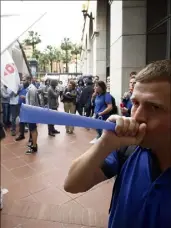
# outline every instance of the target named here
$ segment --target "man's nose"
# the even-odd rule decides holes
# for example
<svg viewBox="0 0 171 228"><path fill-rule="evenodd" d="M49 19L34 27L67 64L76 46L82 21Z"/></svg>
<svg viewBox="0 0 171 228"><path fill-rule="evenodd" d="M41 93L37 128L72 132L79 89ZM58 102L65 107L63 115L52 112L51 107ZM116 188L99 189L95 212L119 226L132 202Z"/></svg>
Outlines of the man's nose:
<svg viewBox="0 0 171 228"><path fill-rule="evenodd" d="M132 110L132 117L139 123L146 123L147 121L147 117L146 110L141 106L139 106L136 110Z"/></svg>

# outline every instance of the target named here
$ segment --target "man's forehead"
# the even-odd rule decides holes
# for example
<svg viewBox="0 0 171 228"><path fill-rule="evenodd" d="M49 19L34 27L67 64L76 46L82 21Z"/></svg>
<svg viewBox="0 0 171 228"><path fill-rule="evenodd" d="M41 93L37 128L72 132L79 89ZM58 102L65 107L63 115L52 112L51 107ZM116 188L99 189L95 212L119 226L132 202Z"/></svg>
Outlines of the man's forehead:
<svg viewBox="0 0 171 228"><path fill-rule="evenodd" d="M157 82L143 83L137 82L135 85L132 97L140 97L140 96L145 98L146 99L164 99L170 99L171 97L171 86L169 82Z"/></svg>
<svg viewBox="0 0 171 228"><path fill-rule="evenodd" d="M164 92L167 90L169 93L171 90L170 91L171 87L171 84L169 82L165 81L158 81L154 82L150 82L146 83L136 82L135 88L140 91L156 92L160 92L159 91L161 92L159 93Z"/></svg>

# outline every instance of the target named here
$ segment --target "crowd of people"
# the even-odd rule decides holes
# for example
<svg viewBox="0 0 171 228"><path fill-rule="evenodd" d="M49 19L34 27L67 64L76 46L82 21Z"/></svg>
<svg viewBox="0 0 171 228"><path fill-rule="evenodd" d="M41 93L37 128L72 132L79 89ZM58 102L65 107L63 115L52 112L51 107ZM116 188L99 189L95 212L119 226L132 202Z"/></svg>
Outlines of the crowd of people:
<svg viewBox="0 0 171 228"><path fill-rule="evenodd" d="M1 86L1 99L3 122L4 126L6 129L10 128L12 136L16 136L15 140L18 141L25 139L25 133L29 131L29 141L28 145L29 149L25 153L30 154L38 151L37 141L38 133L36 124L30 124L19 122L19 131L17 136L16 125L17 116L19 116L22 103L51 109L57 111L59 106L59 102L63 102L63 107L65 112L73 114L77 114L98 119L105 120L111 115L119 113L116 105L114 97L107 91L107 87L105 81L100 81L98 76L95 77L89 76L79 78L78 81L70 80L68 81L68 85L64 86L62 82L53 79L39 82L36 77L24 76L22 79L16 94L4 85ZM123 115L128 116L130 115L131 105L130 99L134 85L136 72L132 72L130 75L130 82L129 91L123 95L121 105L121 111ZM48 135L54 138L56 134L60 134L59 130L55 129L54 125L48 124ZM74 134L74 127L66 126L66 134ZM97 128L97 137L90 143L95 143L100 137L103 132Z"/></svg>

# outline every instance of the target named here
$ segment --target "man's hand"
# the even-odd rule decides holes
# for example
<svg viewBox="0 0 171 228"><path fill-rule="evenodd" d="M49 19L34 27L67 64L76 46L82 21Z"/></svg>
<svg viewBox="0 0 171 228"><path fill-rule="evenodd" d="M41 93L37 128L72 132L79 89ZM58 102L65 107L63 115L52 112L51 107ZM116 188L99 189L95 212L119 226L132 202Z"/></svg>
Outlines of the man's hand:
<svg viewBox="0 0 171 228"><path fill-rule="evenodd" d="M115 150L123 146L138 145L142 142L146 132L146 124L144 123L140 124L136 122L133 118L127 117L121 117L117 115L113 115L109 117L107 121L113 122L116 123L115 132L109 131L103 131L103 133L99 141L101 141L101 143L105 144L109 151Z"/></svg>
<svg viewBox="0 0 171 228"><path fill-rule="evenodd" d="M21 99L25 99L26 97L23 95L20 96Z"/></svg>

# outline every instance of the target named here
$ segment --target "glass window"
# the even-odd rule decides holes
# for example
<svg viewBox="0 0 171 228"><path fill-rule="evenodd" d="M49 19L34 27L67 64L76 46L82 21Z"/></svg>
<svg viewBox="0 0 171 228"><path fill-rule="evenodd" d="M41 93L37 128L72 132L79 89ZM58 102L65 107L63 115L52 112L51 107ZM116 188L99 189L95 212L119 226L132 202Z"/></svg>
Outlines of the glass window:
<svg viewBox="0 0 171 228"><path fill-rule="evenodd" d="M167 22L165 23L151 32L147 34L147 63L158 60L165 59L167 58Z"/></svg>
<svg viewBox="0 0 171 228"><path fill-rule="evenodd" d="M156 24L167 16L168 12L168 1L170 0L147 0L147 30L149 30Z"/></svg>

